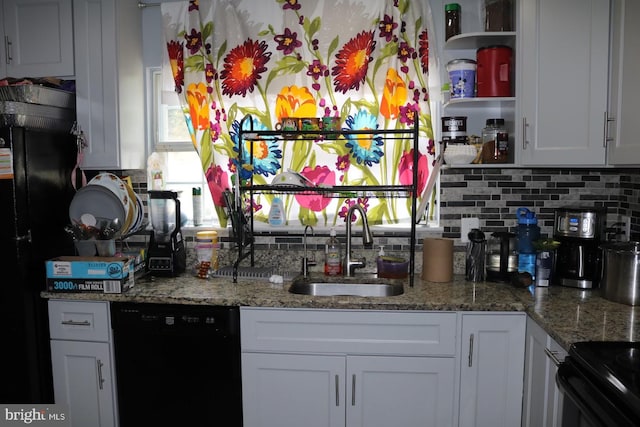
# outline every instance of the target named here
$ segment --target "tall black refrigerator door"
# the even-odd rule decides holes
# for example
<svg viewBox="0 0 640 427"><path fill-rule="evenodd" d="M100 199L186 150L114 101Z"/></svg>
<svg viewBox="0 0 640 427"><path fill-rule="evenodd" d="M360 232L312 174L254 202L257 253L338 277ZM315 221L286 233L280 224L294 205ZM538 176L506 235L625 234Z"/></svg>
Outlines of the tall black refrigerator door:
<svg viewBox="0 0 640 427"><path fill-rule="evenodd" d="M32 274L28 286L35 290L45 290L45 276L44 261L57 256L74 254L72 241L63 229L69 222L69 206L75 192L71 184L71 174L76 162L76 140L70 133L13 128L8 132L12 142L15 168L14 172L16 225L16 239L28 240L30 248L29 270Z"/></svg>
<svg viewBox="0 0 640 427"><path fill-rule="evenodd" d="M0 403L36 403L52 401L52 394L46 302L39 297L39 292L45 289L45 260L55 256L73 254L73 246L63 227L69 222L68 208L74 192L70 182L71 171L75 163L75 139L66 133L52 133L15 128L0 128L0 155L12 158L11 166L2 168L4 173L0 175L0 244L9 251L3 259L1 273L3 278L0 290L0 335L7 344L0 354Z"/></svg>

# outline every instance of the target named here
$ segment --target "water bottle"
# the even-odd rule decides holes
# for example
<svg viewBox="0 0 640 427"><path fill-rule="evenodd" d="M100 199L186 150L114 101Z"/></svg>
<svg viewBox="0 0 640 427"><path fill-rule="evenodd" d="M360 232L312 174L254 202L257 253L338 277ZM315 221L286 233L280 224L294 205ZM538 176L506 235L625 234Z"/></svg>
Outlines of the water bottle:
<svg viewBox="0 0 640 427"><path fill-rule="evenodd" d="M477 282L485 280L485 262L487 242L484 233L478 229L472 229L468 234L469 241L467 245L466 254L466 273L465 277L467 281Z"/></svg>
<svg viewBox="0 0 640 427"><path fill-rule="evenodd" d="M533 243L540 239L540 229L537 223L537 218L535 213L526 208L517 208L518 225L516 234L517 238L518 254L518 272L528 272L535 280L536 258L536 250Z"/></svg>

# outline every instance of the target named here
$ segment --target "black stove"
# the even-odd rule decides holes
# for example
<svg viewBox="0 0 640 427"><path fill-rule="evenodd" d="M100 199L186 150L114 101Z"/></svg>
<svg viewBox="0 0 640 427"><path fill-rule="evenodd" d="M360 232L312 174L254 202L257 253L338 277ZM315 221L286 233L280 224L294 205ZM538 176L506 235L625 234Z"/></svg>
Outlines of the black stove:
<svg viewBox="0 0 640 427"><path fill-rule="evenodd" d="M558 384L565 394L565 400L569 399L577 408L580 422L570 418L576 418L574 411L566 411L563 418L563 426L581 425L622 427L627 426L640 426L640 342L611 342L591 341L574 343L571 347L568 356L558 369L557 378Z"/></svg>

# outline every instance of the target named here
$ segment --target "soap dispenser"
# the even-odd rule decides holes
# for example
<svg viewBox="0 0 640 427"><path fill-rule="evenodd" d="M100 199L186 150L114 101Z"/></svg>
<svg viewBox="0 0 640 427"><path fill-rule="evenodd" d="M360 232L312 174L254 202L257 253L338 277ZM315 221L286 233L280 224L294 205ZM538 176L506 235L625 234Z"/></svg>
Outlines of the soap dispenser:
<svg viewBox="0 0 640 427"><path fill-rule="evenodd" d="M285 225L284 210L283 202L279 197L275 197L272 202L271 207L269 212L268 221L269 225L274 226L281 226Z"/></svg>
<svg viewBox="0 0 640 427"><path fill-rule="evenodd" d="M383 265L382 267L383 259L384 255L385 257L384 246L381 245L379 251L378 255L376 258L377 273L379 276L382 271Z"/></svg>

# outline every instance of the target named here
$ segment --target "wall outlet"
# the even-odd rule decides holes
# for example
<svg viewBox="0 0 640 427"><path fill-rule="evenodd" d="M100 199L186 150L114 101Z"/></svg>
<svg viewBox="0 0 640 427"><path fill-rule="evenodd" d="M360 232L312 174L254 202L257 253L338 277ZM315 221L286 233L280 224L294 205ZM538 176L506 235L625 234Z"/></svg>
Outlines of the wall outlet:
<svg viewBox="0 0 640 427"><path fill-rule="evenodd" d="M623 233L621 237L622 242L623 241L630 241L631 225L631 217L629 216L621 216L622 228Z"/></svg>
<svg viewBox="0 0 640 427"><path fill-rule="evenodd" d="M468 234L471 230L475 228L480 229L480 223L479 218L475 217L462 217L461 220L461 243L469 243Z"/></svg>

